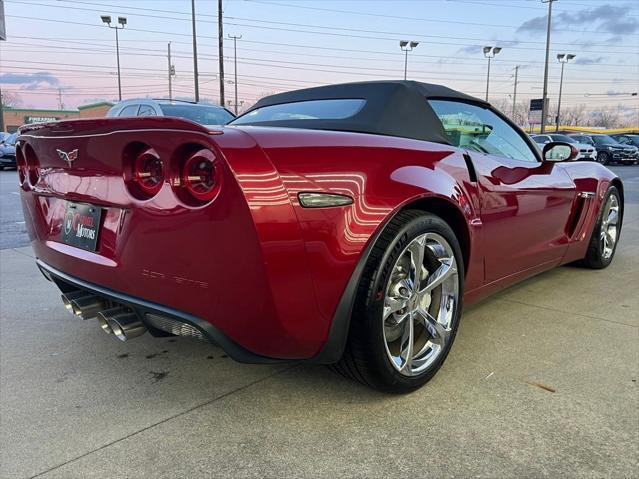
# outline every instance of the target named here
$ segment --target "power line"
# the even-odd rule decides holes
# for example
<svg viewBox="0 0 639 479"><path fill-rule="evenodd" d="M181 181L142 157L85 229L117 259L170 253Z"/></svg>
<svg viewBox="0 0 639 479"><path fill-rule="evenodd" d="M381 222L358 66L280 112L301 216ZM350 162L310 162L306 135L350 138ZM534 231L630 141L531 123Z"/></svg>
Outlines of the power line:
<svg viewBox="0 0 639 479"><path fill-rule="evenodd" d="M253 25L241 23L227 22L227 25L237 26L247 28L252 28L273 31L282 31L315 35L333 36L351 38L359 38L371 40L388 41L397 41L402 34L398 33L381 33L391 35L397 35L397 37L379 37L367 35L346 34L335 32L321 32L299 29ZM6 15L7 17L49 22L62 23L95 27L100 27L102 26L89 23L57 20L35 17L28 17L12 15ZM187 36L191 36L190 34L142 29L128 28L128 30L149 33L166 35ZM443 45L462 47L475 46L479 44L473 44L435 41L429 40L429 43ZM598 51L592 50L588 53L597 54L628 54L628 52L620 51ZM538 51L538 49L533 47L525 47L509 46L508 49ZM203 38L208 38L217 39L217 37L200 35ZM415 37L428 38L428 35L417 35ZM333 29L340 30L338 27Z"/></svg>
<svg viewBox="0 0 639 479"><path fill-rule="evenodd" d="M278 46L328 51L360 53L369 53L377 55L381 55L397 57L396 53L386 51L353 49L301 44L290 45L292 44L277 42L268 42L244 39L242 43L250 43L258 45ZM481 64L484 60L471 58L457 59L453 59L448 55L413 54L413 57L426 58L434 58L439 59L438 64L441 64L441 60L454 60L455 64ZM522 60L507 60L501 59L499 64L510 64L543 65L542 61ZM265 50L261 49L256 51L271 53L280 53L286 55L312 55L305 52L301 53L282 51ZM53 39L40 37L14 36L11 38L38 39L48 41L54 41ZM625 68L618 73L627 73L627 68L634 68L639 67L639 64L624 64ZM619 66L619 64L609 63L597 63L596 66ZM586 71L582 68L590 66L575 63L573 67L581 67L580 70ZM171 41L172 43L186 45L190 45L190 42ZM150 51L156 51L158 50L142 49L138 47L139 50ZM71 40L64 39L58 39L62 41L69 42ZM357 59L354 57L350 56L346 59ZM148 43L146 39L139 42ZM377 59L362 59L363 60L379 60ZM133 39L128 42L138 42ZM600 73L600 70L590 70ZM166 43L163 40L157 42ZM204 44L208 46L214 46L210 44ZM84 41L81 44L86 45ZM11 45L12 41L7 44ZM606 71L611 72L607 68Z"/></svg>
<svg viewBox="0 0 639 479"><path fill-rule="evenodd" d="M385 77L396 78L396 69L383 69L385 68L339 66L323 64L303 62L279 61L274 61L268 64L269 60L247 57L238 57L240 64L266 67L282 69L291 69L317 72L342 74L371 77L369 71L374 70L384 73L389 73ZM103 69L108 67L77 63L71 63L49 62L26 60L3 60L8 63L48 65L92 68ZM438 79L441 80L447 80L476 82L476 78L466 75L460 77L452 75ZM571 83L576 84L608 84L611 82L596 80L572 80ZM153 73L163 72L163 70L159 69L129 67L122 70L155 72ZM431 72L416 70L413 72L422 75L445 75L445 72ZM503 80L494 80L498 83L510 83L510 80L505 79ZM634 80L626 80L615 83L629 83L634 84ZM520 81L520 83L527 83L536 84L536 81L531 80L529 81ZM347 71L332 69L330 67L337 68L355 71ZM329 68L307 68L309 67L327 67ZM482 75L474 75L479 78ZM548 83L559 83L557 81Z"/></svg>
<svg viewBox="0 0 639 479"><path fill-rule="evenodd" d="M227 19L252 22L273 24L332 30L338 30L351 32L370 33L410 36L411 37L434 38L453 39L475 41L482 43L488 41L487 37L479 38L465 37L461 36L431 35L420 33L392 32L339 27L323 25L315 25L267 20L232 16L226 16ZM65 6L66 5L36 3L27 1L15 1L12 3L18 3L28 5L41 6L95 12L101 12L104 10L82 8ZM559 43L558 41L557 45L563 44L571 47L578 46L592 47L597 46L607 47L610 45L605 44L583 43ZM139 16L164 19L165 20L190 21L188 18L181 18L144 14L138 14ZM508 44L513 40L496 39L489 39L492 42ZM517 40L517 43L536 44L543 44L545 42ZM206 23L217 24L217 21L198 20L202 23ZM118 6L112 5L113 8L128 8L124 6ZM89 5L96 5L92 3L80 2L80 3ZM163 11L169 13L184 13L173 11ZM144 10L156 11L158 10L143 9L137 8L135 9ZM635 48L631 46L621 46L624 48ZM199 16L208 16L203 14Z"/></svg>

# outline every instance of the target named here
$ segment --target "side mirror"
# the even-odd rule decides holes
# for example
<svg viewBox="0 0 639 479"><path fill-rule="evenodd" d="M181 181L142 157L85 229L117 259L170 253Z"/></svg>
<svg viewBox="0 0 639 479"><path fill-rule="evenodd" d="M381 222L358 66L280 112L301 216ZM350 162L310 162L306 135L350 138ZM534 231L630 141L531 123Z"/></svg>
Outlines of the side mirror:
<svg viewBox="0 0 639 479"><path fill-rule="evenodd" d="M562 142L552 142L545 144L542 153L544 161L553 162L572 161L578 156L578 150L573 144Z"/></svg>

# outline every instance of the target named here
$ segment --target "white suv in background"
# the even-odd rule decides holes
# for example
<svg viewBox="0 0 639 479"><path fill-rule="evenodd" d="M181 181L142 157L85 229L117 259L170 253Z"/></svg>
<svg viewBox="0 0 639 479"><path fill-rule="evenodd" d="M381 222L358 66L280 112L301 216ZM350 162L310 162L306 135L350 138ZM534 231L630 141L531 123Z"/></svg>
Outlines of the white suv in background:
<svg viewBox="0 0 639 479"><path fill-rule="evenodd" d="M560 134L540 134L536 135L532 135L533 140L541 147L548 143L556 141L565 142L573 144L579 151L579 153L575 160L590 161L596 161L597 153L596 149L592 145L585 143L581 143L566 135Z"/></svg>

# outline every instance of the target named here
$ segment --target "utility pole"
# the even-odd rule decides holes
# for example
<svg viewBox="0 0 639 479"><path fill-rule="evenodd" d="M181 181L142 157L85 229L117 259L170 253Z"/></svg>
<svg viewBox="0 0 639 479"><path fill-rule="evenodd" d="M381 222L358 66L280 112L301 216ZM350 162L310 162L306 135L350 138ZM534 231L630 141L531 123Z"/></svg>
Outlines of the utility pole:
<svg viewBox="0 0 639 479"><path fill-rule="evenodd" d="M3 99L1 87L0 88L0 132L4 132L5 127L4 126L4 99Z"/></svg>
<svg viewBox="0 0 639 479"><path fill-rule="evenodd" d="M195 5L195 0L191 0L192 14L192 22L193 50L194 72L194 89L195 97L194 95L195 102L199 102L199 77L198 70L197 47L196 22Z"/></svg>
<svg viewBox="0 0 639 479"><path fill-rule="evenodd" d="M519 66L516 66L515 69L514 89L513 94L513 102L511 119L515 122L517 121L515 119L516 105L517 86L518 82L518 72Z"/></svg>
<svg viewBox="0 0 639 479"><path fill-rule="evenodd" d="M559 94L557 111L556 120L556 126L555 131L557 132L559 131L560 119L561 104L563 84L564 68L565 64L577 56L573 54L567 54L563 53L557 55L557 59L561 64L561 74Z"/></svg>
<svg viewBox="0 0 639 479"><path fill-rule="evenodd" d="M62 89L60 88L58 88L58 98L59 110L63 110L64 106L62 99Z"/></svg>
<svg viewBox="0 0 639 479"><path fill-rule="evenodd" d="M542 3L548 3L547 33L546 43L545 64L544 73L542 109L541 127L540 132L545 133L547 110L548 98L547 100L548 86L549 61L550 47L552 12L552 5L555 0L541 0Z"/></svg>
<svg viewBox="0 0 639 479"><path fill-rule="evenodd" d="M127 18L119 16L118 19L118 23L121 27L111 25L111 16L106 15L102 15L101 18L102 22L106 24L110 29L115 29L116 47L117 68L118 86L118 96L120 102L122 100L121 79L120 63L119 48L119 42L118 31L124 28L127 23Z"/></svg>
<svg viewBox="0 0 639 479"><path fill-rule="evenodd" d="M218 27L219 67L219 74L220 96L220 105L225 105L224 80L224 61L223 38L224 38L223 31L223 21L222 0L218 0Z"/></svg>
<svg viewBox="0 0 639 479"><path fill-rule="evenodd" d="M0 132L4 132L4 117L3 100L1 86L0 88ZM6 35L4 36L0 36L0 42L2 41L6 41ZM2 18L2 22L4 19L4 10L2 10Z"/></svg>
<svg viewBox="0 0 639 479"><path fill-rule="evenodd" d="M168 81L169 99L172 100L172 78L175 74L175 68L173 64L172 66L171 55L171 42L168 42Z"/></svg>
<svg viewBox="0 0 639 479"><path fill-rule="evenodd" d="M234 44L234 75L235 97L234 112L237 117L238 111L238 94L237 71L237 40L242 38L242 35L237 36L229 35L229 38L233 40Z"/></svg>

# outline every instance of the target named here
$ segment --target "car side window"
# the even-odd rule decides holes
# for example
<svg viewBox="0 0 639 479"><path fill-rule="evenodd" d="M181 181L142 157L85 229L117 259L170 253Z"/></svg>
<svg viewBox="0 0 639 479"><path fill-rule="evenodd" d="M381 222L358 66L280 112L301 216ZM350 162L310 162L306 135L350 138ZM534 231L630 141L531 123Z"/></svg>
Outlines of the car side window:
<svg viewBox="0 0 639 479"><path fill-rule="evenodd" d="M445 100L429 100L430 105L440 120L444 129L452 144L458 147L519 161L532 162L539 162L538 158L532 149L519 132L490 109L477 105L465 102Z"/></svg>
<svg viewBox="0 0 639 479"><path fill-rule="evenodd" d="M133 117L137 116L139 105L135 104L136 105L129 105L122 109L119 114L118 116L121 117Z"/></svg>
<svg viewBox="0 0 639 479"><path fill-rule="evenodd" d="M140 107L137 116L157 116L155 110L152 106L148 105L140 105Z"/></svg>

